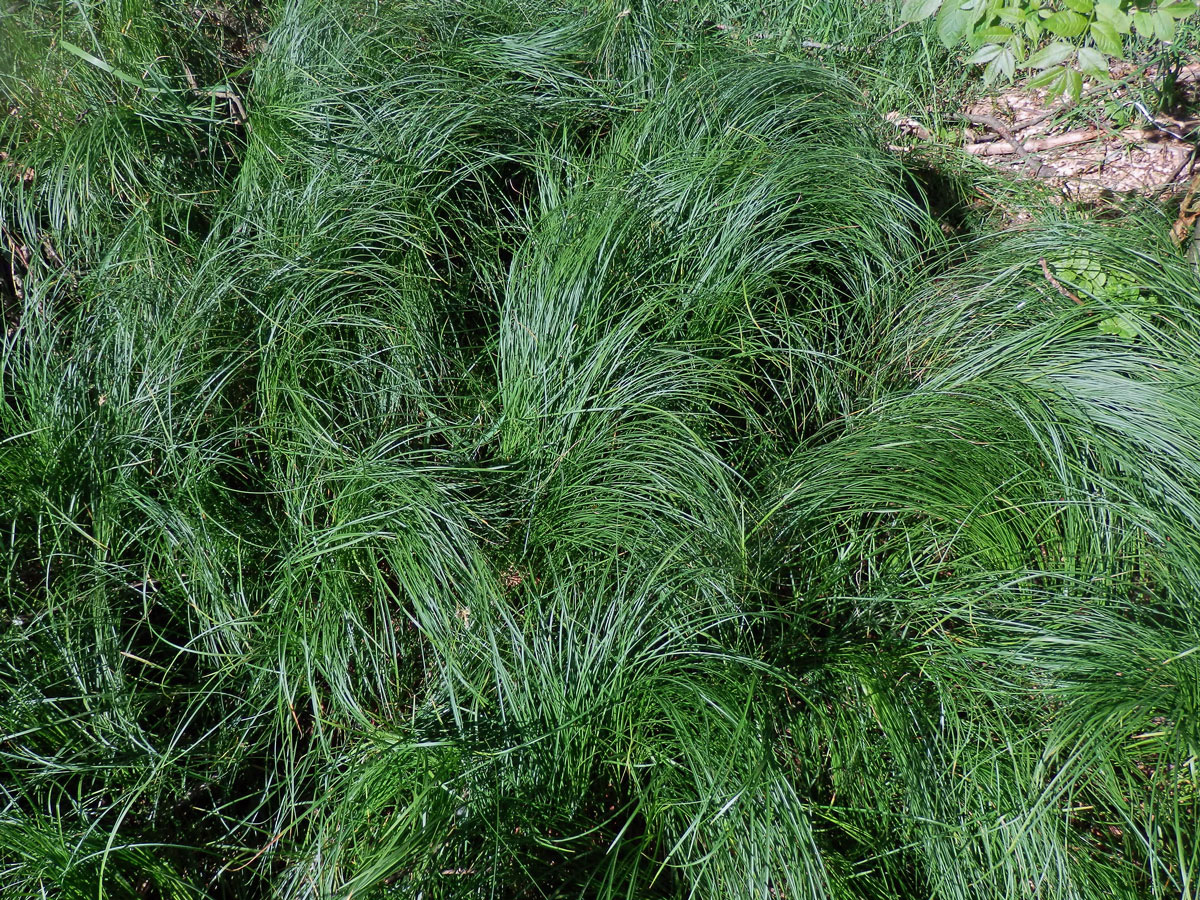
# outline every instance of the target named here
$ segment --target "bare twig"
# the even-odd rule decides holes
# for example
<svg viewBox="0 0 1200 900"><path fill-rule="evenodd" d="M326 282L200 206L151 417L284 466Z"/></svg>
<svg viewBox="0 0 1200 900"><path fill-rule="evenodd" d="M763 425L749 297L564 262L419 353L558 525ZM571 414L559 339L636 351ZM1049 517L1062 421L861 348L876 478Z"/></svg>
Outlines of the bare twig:
<svg viewBox="0 0 1200 900"><path fill-rule="evenodd" d="M1174 131L1159 122L1139 100L1131 100L1128 104L1137 109L1150 124L1154 130L1159 131L1184 142L1189 139L1190 133L1181 133L1181 131L1189 128L1194 129L1196 123L1192 121L1178 122L1173 120L1173 124L1180 130Z"/></svg>
<svg viewBox="0 0 1200 900"><path fill-rule="evenodd" d="M1062 295L1072 300L1078 305L1083 305L1083 301L1076 295L1059 282L1050 271L1047 261L1044 257L1039 260L1041 268L1045 277L1057 290Z"/></svg>
<svg viewBox="0 0 1200 900"><path fill-rule="evenodd" d="M279 841L284 835L287 830L286 828L273 837L248 860L239 866L230 868L227 863L220 871L226 871L237 872L246 868L254 862Z"/></svg>
<svg viewBox="0 0 1200 900"><path fill-rule="evenodd" d="M1184 159L1162 186L1159 190L1160 195L1177 186L1180 177L1189 166L1194 167L1196 159L1197 151L1199 145L1193 145L1192 151L1185 155Z"/></svg>
<svg viewBox="0 0 1200 900"><path fill-rule="evenodd" d="M1015 136L1006 124L1001 120L992 116L968 113L960 113L958 117L972 124L982 125L991 129L1008 141L1009 145L1022 157L1029 169L1030 174L1037 175L1042 165L1041 161L1030 152Z"/></svg>
<svg viewBox="0 0 1200 900"><path fill-rule="evenodd" d="M897 26L884 35L869 43L865 49L866 51L870 51L887 40L912 23L906 21Z"/></svg>
<svg viewBox="0 0 1200 900"><path fill-rule="evenodd" d="M229 106L230 116L238 125L245 125L249 131L249 118L241 99L236 91L218 88L202 89L193 74L185 63L183 67L185 77L192 92L198 97L210 97L214 99L226 101Z"/></svg>

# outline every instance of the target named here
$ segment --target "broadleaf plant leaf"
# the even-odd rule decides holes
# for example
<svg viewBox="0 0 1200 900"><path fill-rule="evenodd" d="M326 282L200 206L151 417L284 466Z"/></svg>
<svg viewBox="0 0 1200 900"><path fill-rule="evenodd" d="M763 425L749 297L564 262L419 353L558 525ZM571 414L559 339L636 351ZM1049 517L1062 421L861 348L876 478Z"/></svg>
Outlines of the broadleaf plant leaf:
<svg viewBox="0 0 1200 900"><path fill-rule="evenodd" d="M1024 68L1039 69L1047 69L1060 65L1070 59L1075 52L1075 48L1070 44L1063 42L1055 42L1043 48L1029 57L1024 64Z"/></svg>
<svg viewBox="0 0 1200 900"><path fill-rule="evenodd" d="M968 36L985 9L985 0L967 0L963 3L958 0L950 0L942 5L937 18L937 33L944 45L949 49L954 47Z"/></svg>
<svg viewBox="0 0 1200 900"><path fill-rule="evenodd" d="M1115 315L1104 319L1098 323L1098 329L1103 334L1115 335L1129 339L1133 339L1139 336L1140 332L1136 325L1123 315Z"/></svg>
<svg viewBox="0 0 1200 900"><path fill-rule="evenodd" d="M1046 88L1052 95L1058 93L1061 89L1061 83L1065 70L1060 66L1056 66L1045 71L1031 79L1028 83L1030 87L1039 88Z"/></svg>
<svg viewBox="0 0 1200 900"><path fill-rule="evenodd" d="M1098 50L1111 55L1118 56L1122 53L1123 47L1121 37L1114 25L1109 22L1097 20L1091 24L1090 31L1093 40Z"/></svg>
<svg viewBox="0 0 1200 900"><path fill-rule="evenodd" d="M1057 36L1067 38L1079 37L1088 29L1088 21L1086 17L1072 10L1061 10L1048 17L1043 23L1046 29Z"/></svg>
<svg viewBox="0 0 1200 900"><path fill-rule="evenodd" d="M1015 71L1015 56L1012 50L1008 48L1002 48L1000 53L996 54L987 64L984 70L983 79L986 85L992 84L1001 77L1011 80Z"/></svg>
<svg viewBox="0 0 1200 900"><path fill-rule="evenodd" d="M1062 92L1069 102L1076 102L1082 97L1082 86L1083 82L1082 73L1077 69L1071 68L1066 70Z"/></svg>
<svg viewBox="0 0 1200 900"><path fill-rule="evenodd" d="M1079 49L1077 57L1081 69L1086 73L1101 80L1109 78L1107 57L1099 50L1093 47L1084 47Z"/></svg>
<svg viewBox="0 0 1200 900"><path fill-rule="evenodd" d="M917 22L925 20L937 13L942 4L943 0L904 0L901 9L901 20L907 22Z"/></svg>
<svg viewBox="0 0 1200 900"><path fill-rule="evenodd" d="M1157 11L1177 20L1186 19L1200 11L1200 6L1194 3L1180 2L1175 3L1170 3L1159 7Z"/></svg>
<svg viewBox="0 0 1200 900"><path fill-rule="evenodd" d="M1169 42L1173 40L1175 31L1175 19L1161 8L1156 10L1152 13L1153 31L1158 40L1164 42Z"/></svg>
<svg viewBox="0 0 1200 900"><path fill-rule="evenodd" d="M988 63L995 59L1001 53L1003 48L997 44L985 44L964 61L968 65L980 65Z"/></svg>

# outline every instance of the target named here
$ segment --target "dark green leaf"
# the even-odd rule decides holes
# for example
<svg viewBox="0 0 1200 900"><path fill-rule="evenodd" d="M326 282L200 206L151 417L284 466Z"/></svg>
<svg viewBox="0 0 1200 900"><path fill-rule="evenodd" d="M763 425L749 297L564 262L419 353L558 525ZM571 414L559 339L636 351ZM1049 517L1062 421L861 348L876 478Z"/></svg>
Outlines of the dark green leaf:
<svg viewBox="0 0 1200 900"><path fill-rule="evenodd" d="M1074 69L1068 69L1065 74L1065 79L1062 91L1064 96L1071 102L1077 102L1080 98L1082 94L1082 85L1083 81L1081 71Z"/></svg>
<svg viewBox="0 0 1200 900"><path fill-rule="evenodd" d="M1061 66L1057 66L1049 69L1030 79L1028 83L1031 87L1040 88L1046 88L1053 95L1060 93L1065 71Z"/></svg>
<svg viewBox="0 0 1200 900"><path fill-rule="evenodd" d="M983 77L984 83L990 85L1002 77L1011 80L1015 70L1015 56L1012 50L1005 47L999 54L995 55L985 68Z"/></svg>

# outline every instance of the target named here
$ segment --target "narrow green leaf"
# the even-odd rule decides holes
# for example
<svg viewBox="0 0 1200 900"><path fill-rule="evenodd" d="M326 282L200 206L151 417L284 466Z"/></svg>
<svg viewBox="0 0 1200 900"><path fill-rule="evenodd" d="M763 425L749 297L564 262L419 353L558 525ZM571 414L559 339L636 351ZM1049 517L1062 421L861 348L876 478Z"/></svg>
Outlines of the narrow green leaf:
<svg viewBox="0 0 1200 900"><path fill-rule="evenodd" d="M1003 52L993 61L999 63L1000 68L1006 79L1011 81L1015 75L1016 63L1016 56L1013 49L1009 48L1005 48Z"/></svg>
<svg viewBox="0 0 1200 900"><path fill-rule="evenodd" d="M1052 94L1057 89L1052 86L1061 81L1063 75L1065 70L1061 67L1054 67L1034 77L1028 82L1029 86L1037 88L1049 88Z"/></svg>
<svg viewBox="0 0 1200 900"><path fill-rule="evenodd" d="M161 89L148 85L143 81L112 66L106 62L74 44L65 40L61 40L60 47L118 80L136 87L150 94L158 94L163 92Z"/></svg>
<svg viewBox="0 0 1200 900"><path fill-rule="evenodd" d="M995 43L1002 44L1013 36L1013 31L1009 28L1001 26L992 26L976 29L972 37L977 43Z"/></svg>

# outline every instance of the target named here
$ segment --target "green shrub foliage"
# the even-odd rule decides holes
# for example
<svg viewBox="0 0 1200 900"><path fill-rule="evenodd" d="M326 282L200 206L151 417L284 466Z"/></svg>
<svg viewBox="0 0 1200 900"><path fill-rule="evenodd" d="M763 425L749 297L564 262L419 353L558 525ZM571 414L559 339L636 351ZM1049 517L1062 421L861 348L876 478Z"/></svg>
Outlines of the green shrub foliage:
<svg viewBox="0 0 1200 900"><path fill-rule="evenodd" d="M937 34L948 49L966 43L972 50L965 63L983 66L983 81L988 85L1000 78L1011 80L1019 70L1032 75L1029 86L1046 88L1051 94L1079 100L1085 74L1108 82L1110 61L1124 59L1128 40L1134 35L1156 46L1173 41L1178 21L1194 17L1198 8L1195 0L1061 0L903 0L901 13L906 22L934 18Z"/></svg>

